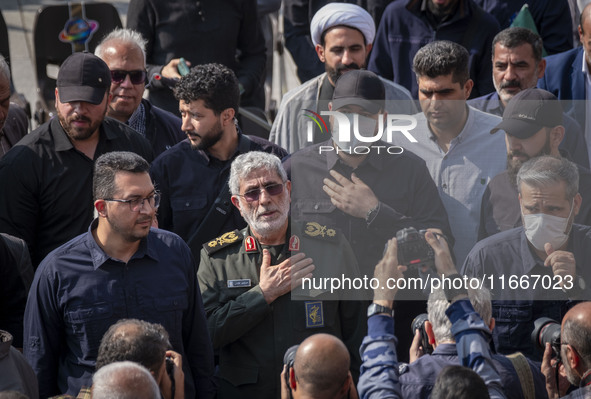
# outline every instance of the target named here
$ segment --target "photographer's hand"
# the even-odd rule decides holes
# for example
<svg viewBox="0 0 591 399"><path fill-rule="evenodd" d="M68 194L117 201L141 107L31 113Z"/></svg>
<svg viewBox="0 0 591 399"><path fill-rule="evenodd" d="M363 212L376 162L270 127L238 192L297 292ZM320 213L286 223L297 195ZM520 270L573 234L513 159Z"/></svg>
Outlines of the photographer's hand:
<svg viewBox="0 0 591 399"><path fill-rule="evenodd" d="M440 276L443 274L448 275L456 274L458 273L454 264L449 247L446 240L442 235L442 231L434 228L430 228L425 235L425 238L428 244L433 248L435 257L435 266L437 271ZM441 235L439 239L435 232Z"/></svg>
<svg viewBox="0 0 591 399"><path fill-rule="evenodd" d="M546 388L548 395L548 399L555 399L559 398L556 379L556 375L555 368L557 367L556 362L552 360L553 355L553 351L550 344L546 343L545 349L541 366L541 371L545 378L546 384Z"/></svg>
<svg viewBox="0 0 591 399"><path fill-rule="evenodd" d="M386 253L376 266L374 272L374 276L379 282L379 286L374 291L374 303L392 309L394 298L398 290L398 286L395 284L389 284L394 288L388 288L388 280L393 279L397 280L403 277L403 272L407 270L406 266L398 266L397 243L396 238L393 238L388 241Z"/></svg>

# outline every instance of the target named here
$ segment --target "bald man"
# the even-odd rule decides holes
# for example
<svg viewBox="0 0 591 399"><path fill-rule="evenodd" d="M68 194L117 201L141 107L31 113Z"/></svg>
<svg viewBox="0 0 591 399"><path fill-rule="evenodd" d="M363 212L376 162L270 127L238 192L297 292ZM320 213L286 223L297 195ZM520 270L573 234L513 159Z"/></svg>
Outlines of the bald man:
<svg viewBox="0 0 591 399"><path fill-rule="evenodd" d="M566 313L563 319L561 329L561 337L560 356L562 360L568 381L579 388L565 396L561 384L560 397L570 399L591 397L591 302L582 302L575 306ZM550 344L546 344L541 370L546 377L548 398L557 398L559 393L555 378L555 369L552 365L553 351Z"/></svg>
<svg viewBox="0 0 591 399"><path fill-rule="evenodd" d="M357 397L351 374L349 370L350 364L349 352L343 342L338 338L329 334L315 334L304 340L297 350L293 367L289 369L289 382L293 399L311 398L324 399L336 399ZM282 399L289 397L282 395Z"/></svg>

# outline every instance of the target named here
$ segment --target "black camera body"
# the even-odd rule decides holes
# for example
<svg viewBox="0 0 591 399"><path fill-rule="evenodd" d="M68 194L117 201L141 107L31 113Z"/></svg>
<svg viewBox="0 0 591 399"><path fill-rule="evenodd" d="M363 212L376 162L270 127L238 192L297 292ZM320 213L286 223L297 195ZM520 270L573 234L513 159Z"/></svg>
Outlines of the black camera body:
<svg viewBox="0 0 591 399"><path fill-rule="evenodd" d="M434 268L434 252L430 245L426 242L425 237L426 230L421 230L417 231L414 227L410 227L397 231L396 236L398 247L398 263L404 266L421 268L425 267L430 268Z"/></svg>
<svg viewBox="0 0 591 399"><path fill-rule="evenodd" d="M534 321L534 329L531 335L531 340L534 346L542 350L545 350L546 343L550 343L551 346L557 358L560 358L561 335L561 324L547 317L541 317Z"/></svg>
<svg viewBox="0 0 591 399"><path fill-rule="evenodd" d="M421 338L420 346L423 348L423 354L430 354L433 352L433 348L429 341L428 335L427 335L425 327L425 322L428 321L428 314L422 313L414 318L411 324L411 330L413 337L418 329L419 330Z"/></svg>

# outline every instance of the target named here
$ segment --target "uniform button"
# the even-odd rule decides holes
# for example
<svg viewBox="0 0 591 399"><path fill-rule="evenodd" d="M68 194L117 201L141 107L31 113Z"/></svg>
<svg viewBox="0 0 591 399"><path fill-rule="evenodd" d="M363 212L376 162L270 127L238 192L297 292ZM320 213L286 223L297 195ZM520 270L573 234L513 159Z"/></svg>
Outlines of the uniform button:
<svg viewBox="0 0 591 399"><path fill-rule="evenodd" d="M319 209L319 205L317 204L315 204L314 209L317 210Z"/></svg>
<svg viewBox="0 0 591 399"><path fill-rule="evenodd" d="M190 204L191 203L187 202L185 204L186 207L190 206Z"/></svg>
<svg viewBox="0 0 591 399"><path fill-rule="evenodd" d="M443 183L442 186L443 189L446 189L447 188L447 184Z"/></svg>
<svg viewBox="0 0 591 399"><path fill-rule="evenodd" d="M176 300L174 300L173 303L173 305L177 306L178 305L178 301Z"/></svg>

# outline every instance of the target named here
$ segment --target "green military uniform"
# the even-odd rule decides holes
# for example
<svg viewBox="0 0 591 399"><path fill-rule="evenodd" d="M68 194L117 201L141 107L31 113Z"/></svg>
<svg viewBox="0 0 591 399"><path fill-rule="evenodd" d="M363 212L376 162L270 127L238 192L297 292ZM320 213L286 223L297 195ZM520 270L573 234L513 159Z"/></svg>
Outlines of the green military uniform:
<svg viewBox="0 0 591 399"><path fill-rule="evenodd" d="M309 223L301 228L290 228L284 246L261 246L251 234L249 228L227 233L204 245L201 255L198 277L210 334L214 348L219 354L220 389L218 398L280 398L280 374L282 370L284 353L290 346L301 343L305 338L316 333L330 333L343 340L351 355L351 369L356 381L360 365L359 348L366 331L365 302L336 300L336 296L318 289L305 290L299 289L280 297L270 304L266 303L258 283L263 249L268 249L271 254L271 265L276 265L299 251L313 259L315 267L314 276L358 276L358 271L354 255L344 236L335 230L315 223Z"/></svg>

